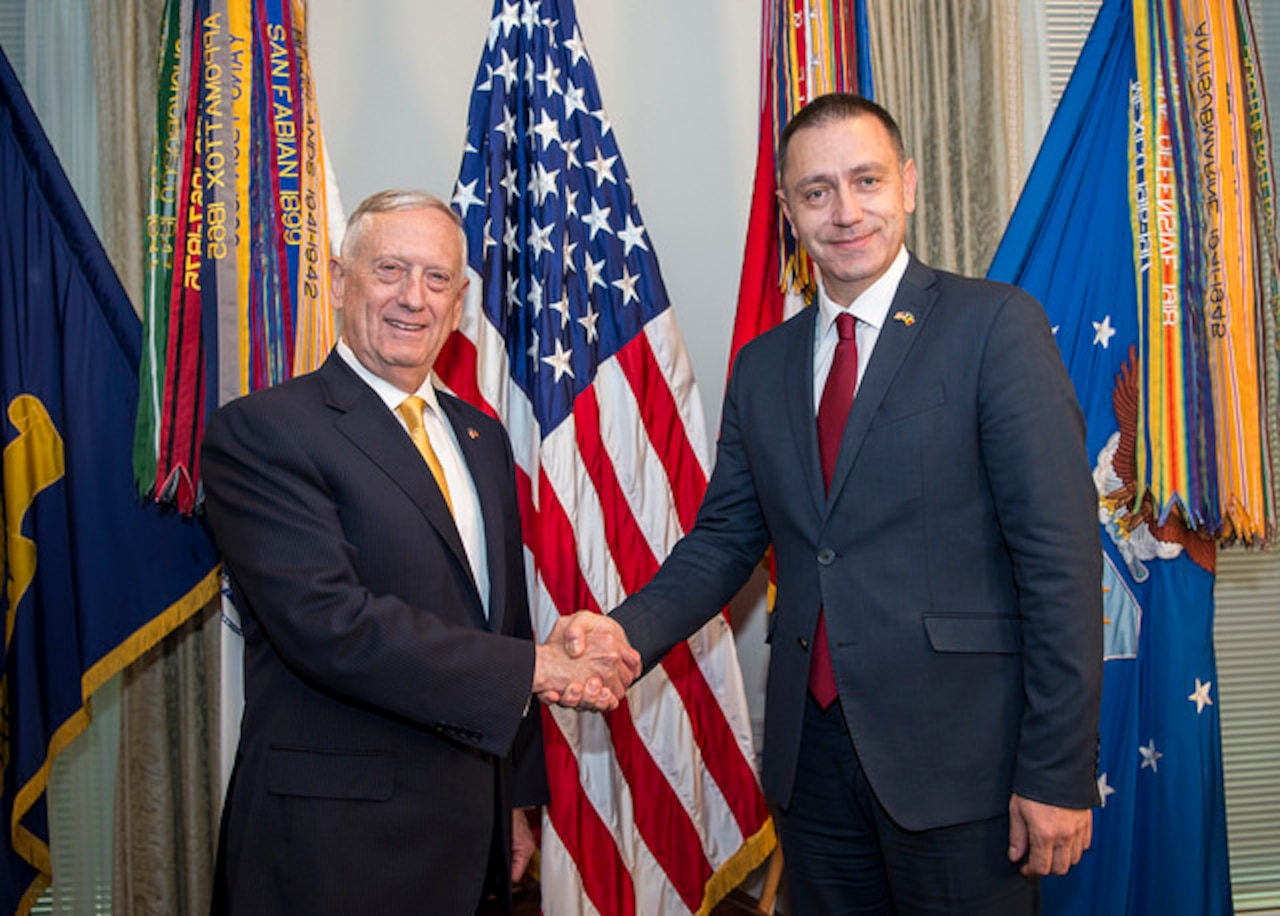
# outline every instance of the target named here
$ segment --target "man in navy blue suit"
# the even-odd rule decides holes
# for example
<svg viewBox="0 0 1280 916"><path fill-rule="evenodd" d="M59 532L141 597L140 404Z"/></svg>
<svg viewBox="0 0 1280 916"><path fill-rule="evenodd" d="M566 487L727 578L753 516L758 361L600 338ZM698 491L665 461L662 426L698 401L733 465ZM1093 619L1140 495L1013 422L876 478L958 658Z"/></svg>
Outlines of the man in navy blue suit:
<svg viewBox="0 0 1280 916"><path fill-rule="evenodd" d="M725 605L751 574L769 543L775 548L777 597L767 625L770 654L761 781L777 807L792 908L800 916L835 913L1033 913L1039 910L1038 876L1066 873L1091 842L1101 681L1101 549L1081 412L1041 306L1017 288L931 269L909 253L904 244L907 216L914 210L917 175L892 116L861 96L834 94L812 100L784 129L779 148L779 199L796 235L817 267L821 287L814 305L742 348L727 389L715 468L695 525L651 581L606 618L582 619L572 635L617 621L648 667Z"/></svg>
<svg viewBox="0 0 1280 916"><path fill-rule="evenodd" d="M352 215L332 272L333 302L342 315L342 339L320 370L227 404L209 422L202 455L208 514L243 619L246 701L235 764L223 811L213 911L237 914L468 914L510 910L510 877L519 875L532 851L532 836L520 808L547 800L539 712L531 697L611 709L639 669L639 659L620 641L598 638L572 661L560 644L564 621L541 647L532 642L513 455L498 421L432 386L431 369L447 337L458 325L466 283L465 234L446 203L422 192L383 192L364 201Z"/></svg>

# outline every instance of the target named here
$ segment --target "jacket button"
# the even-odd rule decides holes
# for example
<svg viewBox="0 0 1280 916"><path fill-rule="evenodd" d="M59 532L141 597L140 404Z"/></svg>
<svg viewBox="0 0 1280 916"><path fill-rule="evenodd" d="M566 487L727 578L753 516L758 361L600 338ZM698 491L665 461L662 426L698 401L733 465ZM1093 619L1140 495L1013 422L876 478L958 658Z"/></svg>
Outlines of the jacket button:
<svg viewBox="0 0 1280 916"><path fill-rule="evenodd" d="M809 643L807 639L803 637L798 637L797 641L799 645L806 653L809 649Z"/></svg>
<svg viewBox="0 0 1280 916"><path fill-rule="evenodd" d="M829 566L834 562L836 555L834 550L830 548L822 548L817 555L817 559L820 565Z"/></svg>

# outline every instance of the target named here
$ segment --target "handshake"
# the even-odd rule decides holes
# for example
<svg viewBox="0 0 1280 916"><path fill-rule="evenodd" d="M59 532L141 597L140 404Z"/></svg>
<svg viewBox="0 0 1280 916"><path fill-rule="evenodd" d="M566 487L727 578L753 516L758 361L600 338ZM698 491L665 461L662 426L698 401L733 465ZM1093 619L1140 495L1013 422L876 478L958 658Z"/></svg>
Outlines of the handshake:
<svg viewBox="0 0 1280 916"><path fill-rule="evenodd" d="M554 626L545 643L537 646L533 690L544 704L596 711L609 711L617 707L627 689L641 671L640 654L631 647L621 626L608 616L580 610L572 615L561 617Z"/></svg>

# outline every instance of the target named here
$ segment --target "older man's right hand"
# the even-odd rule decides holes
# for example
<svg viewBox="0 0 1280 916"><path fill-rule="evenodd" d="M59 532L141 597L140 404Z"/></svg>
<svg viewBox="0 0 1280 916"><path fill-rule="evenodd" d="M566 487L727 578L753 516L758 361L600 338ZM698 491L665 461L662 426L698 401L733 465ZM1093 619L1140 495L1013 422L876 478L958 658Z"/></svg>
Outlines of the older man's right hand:
<svg viewBox="0 0 1280 916"><path fill-rule="evenodd" d="M538 646L533 691L545 703L598 711L608 711L616 708L630 685L642 670L640 656L630 645L621 626L606 615L580 611L559 619L544 644Z"/></svg>

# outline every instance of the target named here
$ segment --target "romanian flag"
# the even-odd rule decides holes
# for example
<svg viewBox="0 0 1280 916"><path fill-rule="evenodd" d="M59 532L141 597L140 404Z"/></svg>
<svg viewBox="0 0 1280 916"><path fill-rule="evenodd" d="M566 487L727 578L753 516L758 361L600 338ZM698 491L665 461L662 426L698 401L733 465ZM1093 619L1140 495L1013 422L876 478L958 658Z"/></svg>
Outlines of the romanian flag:
<svg viewBox="0 0 1280 916"><path fill-rule="evenodd" d="M729 371L742 344L778 324L812 299L815 289L807 257L792 235L776 198L776 155L778 138L789 119L812 98L830 92L857 92L869 98L873 97L865 0L763 0L759 144L740 285L729 359Z"/></svg>

